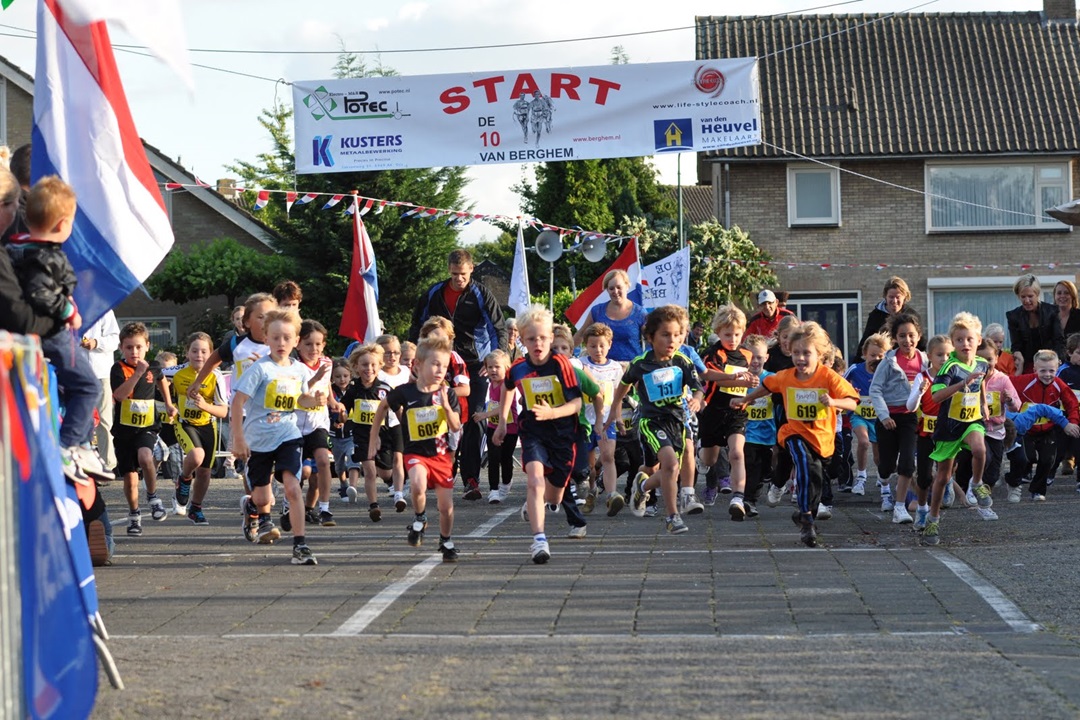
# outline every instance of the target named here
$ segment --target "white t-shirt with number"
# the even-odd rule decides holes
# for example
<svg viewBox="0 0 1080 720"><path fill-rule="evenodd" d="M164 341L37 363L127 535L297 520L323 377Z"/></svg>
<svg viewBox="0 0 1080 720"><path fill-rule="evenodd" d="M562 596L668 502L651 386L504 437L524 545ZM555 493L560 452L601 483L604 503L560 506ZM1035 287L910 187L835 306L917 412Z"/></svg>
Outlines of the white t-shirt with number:
<svg viewBox="0 0 1080 720"><path fill-rule="evenodd" d="M618 386L624 374L624 367L620 362L609 359L605 365L596 365L586 356L581 356L581 365L590 372L600 387L604 397L603 418L597 419L595 409L591 402L585 405L585 413L587 420L593 425L606 423L611 410L612 401L615 390Z"/></svg>
<svg viewBox="0 0 1080 720"><path fill-rule="evenodd" d="M287 441L303 437L295 417L300 395L308 391L307 384L312 372L300 361L290 358L288 365L278 365L267 355L252 363L244 372L233 391L249 396L244 406L245 416L243 425L245 438L250 449L256 452L269 452L275 450Z"/></svg>

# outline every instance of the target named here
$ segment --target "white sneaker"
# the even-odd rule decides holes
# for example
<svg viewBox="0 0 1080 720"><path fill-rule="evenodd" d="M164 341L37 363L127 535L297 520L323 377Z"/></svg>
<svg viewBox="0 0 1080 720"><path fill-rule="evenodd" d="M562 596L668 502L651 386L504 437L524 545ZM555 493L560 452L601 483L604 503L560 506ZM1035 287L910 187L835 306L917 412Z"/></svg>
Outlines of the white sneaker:
<svg viewBox="0 0 1080 720"><path fill-rule="evenodd" d="M910 524L914 522L913 518L902 504L895 504L892 510L892 522L895 524Z"/></svg>
<svg viewBox="0 0 1080 720"><path fill-rule="evenodd" d="M852 494L855 495L864 496L866 491L865 486L866 481L865 478L858 478L854 484L852 488Z"/></svg>
<svg viewBox="0 0 1080 720"><path fill-rule="evenodd" d="M567 537L571 539L584 539L587 535L587 529L584 525L580 527L572 527L569 531Z"/></svg>
<svg viewBox="0 0 1080 720"><path fill-rule="evenodd" d="M975 507L977 510L982 520L987 521L995 521L999 519L999 516L990 508Z"/></svg>
<svg viewBox="0 0 1080 720"><path fill-rule="evenodd" d="M346 488L347 501L354 504L357 502L358 494L356 487L350 486Z"/></svg>
<svg viewBox="0 0 1080 720"><path fill-rule="evenodd" d="M896 506L892 494L888 494L886 495L882 495L881 510L883 512L888 512L893 511Z"/></svg>
<svg viewBox="0 0 1080 720"><path fill-rule="evenodd" d="M681 515L692 515L704 513L704 505L697 499L695 494L692 492L690 493L680 493L679 500L679 510Z"/></svg>
<svg viewBox="0 0 1080 720"><path fill-rule="evenodd" d="M489 491L487 502L490 504L501 504L502 500L503 500L501 491L499 489L495 489Z"/></svg>
<svg viewBox="0 0 1080 720"><path fill-rule="evenodd" d="M784 488L773 485L770 485L767 493L766 504L770 507L776 507L781 502L784 492Z"/></svg>
<svg viewBox="0 0 1080 720"><path fill-rule="evenodd" d="M115 475L107 470L104 463L97 451L90 447L74 446L71 449L79 466L86 474L99 480L110 481L115 479Z"/></svg>
<svg viewBox="0 0 1080 720"><path fill-rule="evenodd" d="M532 561L536 564L544 564L551 558L549 543L545 540L534 541L530 549Z"/></svg>
<svg viewBox="0 0 1080 720"><path fill-rule="evenodd" d="M1007 500L1010 503L1019 503L1021 500L1022 492L1021 487L1017 486L1018 487L1010 487L1008 491L1008 495Z"/></svg>
<svg viewBox="0 0 1080 720"><path fill-rule="evenodd" d="M818 507L817 512L816 520L827 520L832 518L832 507L819 503Z"/></svg>
<svg viewBox="0 0 1080 720"><path fill-rule="evenodd" d="M970 485L965 497L966 502L969 507L973 507L977 506L978 502L976 497Z"/></svg>

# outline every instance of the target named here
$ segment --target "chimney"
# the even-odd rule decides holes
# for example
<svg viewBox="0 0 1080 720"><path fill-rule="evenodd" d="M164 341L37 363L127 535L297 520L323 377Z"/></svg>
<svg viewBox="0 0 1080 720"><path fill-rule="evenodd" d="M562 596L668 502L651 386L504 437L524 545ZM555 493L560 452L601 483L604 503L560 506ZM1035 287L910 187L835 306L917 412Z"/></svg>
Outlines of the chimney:
<svg viewBox="0 0 1080 720"><path fill-rule="evenodd" d="M236 201L238 197L238 193L236 191L236 180L228 177L223 179L218 179L216 184L218 193L231 200Z"/></svg>
<svg viewBox="0 0 1080 720"><path fill-rule="evenodd" d="M1048 22L1060 22L1077 23L1079 17L1076 0L1043 0L1044 4L1043 12Z"/></svg>

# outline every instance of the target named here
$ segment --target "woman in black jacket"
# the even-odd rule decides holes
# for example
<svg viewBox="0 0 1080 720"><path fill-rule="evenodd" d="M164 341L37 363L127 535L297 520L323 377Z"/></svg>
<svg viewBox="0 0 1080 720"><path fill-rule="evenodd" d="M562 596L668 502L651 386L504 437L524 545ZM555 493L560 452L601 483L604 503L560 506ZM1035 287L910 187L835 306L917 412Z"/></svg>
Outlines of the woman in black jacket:
<svg viewBox="0 0 1080 720"><path fill-rule="evenodd" d="M1065 348L1065 337L1058 316L1058 308L1053 304L1041 301L1041 286L1036 276L1029 273L1020 277L1014 285L1014 292L1022 304L1006 313L1011 346L1016 362L1022 373L1034 372L1033 359L1036 352L1043 349L1053 350L1062 358Z"/></svg>
<svg viewBox="0 0 1080 720"><path fill-rule="evenodd" d="M908 305L911 298L911 293L906 281L897 276L892 276L887 280L883 290L882 300L873 308L869 314L865 328L859 342L858 351L860 352L867 338L881 332L887 332L887 323L892 316L903 314L910 314L921 321L917 312ZM920 338L917 348L925 351L925 339Z"/></svg>

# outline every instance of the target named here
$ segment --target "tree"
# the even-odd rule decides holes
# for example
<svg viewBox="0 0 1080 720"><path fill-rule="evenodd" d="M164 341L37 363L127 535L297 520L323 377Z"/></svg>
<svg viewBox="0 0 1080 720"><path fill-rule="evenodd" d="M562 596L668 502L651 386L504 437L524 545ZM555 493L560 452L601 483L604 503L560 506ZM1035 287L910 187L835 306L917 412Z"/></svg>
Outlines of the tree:
<svg viewBox="0 0 1080 720"><path fill-rule="evenodd" d="M290 275L291 264L286 258L276 255L265 255L230 238L222 238L193 246L188 252L173 251L167 257L162 267L144 283L148 291L155 299L180 303L225 295L226 301L221 310L228 314L237 302L253 292L265 291Z"/></svg>
<svg viewBox="0 0 1080 720"><path fill-rule="evenodd" d="M303 315L319 319L329 328L331 350L341 350L346 342L335 338L346 296L352 248L352 218L340 212L349 204L347 199L336 210L321 210L324 200L293 208L287 216L283 202L272 202L259 217L274 228L279 237L274 246L292 262L290 276L304 290ZM400 219L400 209L388 208L380 214L369 213L363 217L378 263L380 316L388 331L403 335L407 331L418 296L435 278L445 274L447 254L458 245L457 230L439 221ZM303 175L301 192L341 193L353 188L366 197L413 202L429 207L468 209L462 196L467 181L463 167L433 169ZM262 112L259 120L270 136L271 150L258 156L254 162L237 161L230 169L240 175L248 188L297 189L290 121L293 111L279 104ZM335 65L334 77L387 76L397 72L378 63L370 65L354 53L341 53Z"/></svg>

